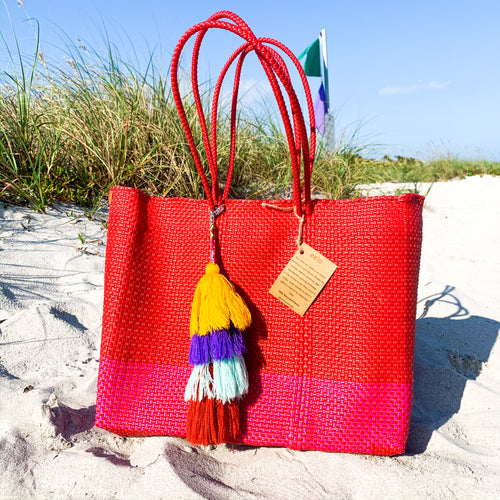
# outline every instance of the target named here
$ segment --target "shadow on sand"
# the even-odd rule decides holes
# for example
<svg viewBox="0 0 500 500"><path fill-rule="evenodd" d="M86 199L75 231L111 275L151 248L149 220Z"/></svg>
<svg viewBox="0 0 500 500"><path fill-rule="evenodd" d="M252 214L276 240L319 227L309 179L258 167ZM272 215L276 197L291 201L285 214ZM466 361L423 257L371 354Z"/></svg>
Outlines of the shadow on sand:
<svg viewBox="0 0 500 500"><path fill-rule="evenodd" d="M433 431L439 428L459 410L467 381L476 379L480 373L483 365L488 359L492 348L498 336L500 325L498 321L470 314L453 293L454 287L446 286L442 293L424 298L421 302L425 301L423 313L416 321L415 361L414 370L415 375L413 404L409 437L406 448L406 453L414 454L425 452ZM433 309L442 309L444 305L451 314L445 317L432 317Z"/></svg>

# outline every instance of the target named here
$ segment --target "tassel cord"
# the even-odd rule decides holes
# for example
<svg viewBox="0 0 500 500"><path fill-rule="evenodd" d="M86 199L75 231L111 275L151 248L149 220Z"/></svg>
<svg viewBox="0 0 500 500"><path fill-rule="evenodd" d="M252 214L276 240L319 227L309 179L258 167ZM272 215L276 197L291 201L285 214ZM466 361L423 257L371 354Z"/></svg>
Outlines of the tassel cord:
<svg viewBox="0 0 500 500"><path fill-rule="evenodd" d="M215 246L216 248L215 241L215 218L221 214L224 211L225 207L224 205L220 205L216 210L210 212L210 262L215 264Z"/></svg>

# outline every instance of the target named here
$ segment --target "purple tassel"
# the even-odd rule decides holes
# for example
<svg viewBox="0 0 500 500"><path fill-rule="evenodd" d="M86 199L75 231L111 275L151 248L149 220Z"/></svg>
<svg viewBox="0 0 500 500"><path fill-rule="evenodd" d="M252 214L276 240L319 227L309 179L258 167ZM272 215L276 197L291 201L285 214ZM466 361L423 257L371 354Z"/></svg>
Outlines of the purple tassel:
<svg viewBox="0 0 500 500"><path fill-rule="evenodd" d="M225 359L230 359L235 355L242 357L247 351L243 338L242 331L232 326L229 330L222 330L214 331L207 335L200 336L196 334L192 336L191 341L189 357L189 362L191 365L204 364L215 361L221 361Z"/></svg>
<svg viewBox="0 0 500 500"><path fill-rule="evenodd" d="M197 365L206 364L210 362L209 335L200 336L195 334L191 338L189 357L189 362L192 366Z"/></svg>
<svg viewBox="0 0 500 500"><path fill-rule="evenodd" d="M210 339L209 344L211 360L216 361L220 361L224 359L232 358L231 351L232 353L231 332L227 330L216 330L209 334Z"/></svg>
<svg viewBox="0 0 500 500"><path fill-rule="evenodd" d="M231 337L232 345L232 349L233 355L235 354L240 357L247 353L247 349L241 330L231 326L230 330L232 334Z"/></svg>
<svg viewBox="0 0 500 500"><path fill-rule="evenodd" d="M241 357L246 352L246 348L241 331L235 327L231 327L230 330L223 330L215 331L210 334L210 354L213 361L221 361L225 359L230 359L235 355Z"/></svg>

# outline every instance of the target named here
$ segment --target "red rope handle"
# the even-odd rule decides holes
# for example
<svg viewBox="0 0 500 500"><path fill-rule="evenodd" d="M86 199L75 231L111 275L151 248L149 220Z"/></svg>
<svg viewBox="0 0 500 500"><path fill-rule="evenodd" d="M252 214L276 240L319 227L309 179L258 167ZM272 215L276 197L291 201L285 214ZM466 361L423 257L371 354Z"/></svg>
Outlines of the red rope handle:
<svg viewBox="0 0 500 500"><path fill-rule="evenodd" d="M177 84L177 79L174 75L177 71L177 63L174 56L172 62L172 71L171 76L173 93L181 120L184 129L192 152L194 161L201 178L204 189L212 211L214 210L216 204L220 204L220 193L217 176L217 159L213 157L212 151L217 149L210 147L210 138L208 134L203 108L199 91L197 69L197 62L200 48L203 38L210 27L215 27L208 22L214 20L226 17L241 25L242 29L247 32L252 36L254 35L244 21L233 13L223 11L213 15L204 23L200 23L189 30L193 32L188 37L188 32L182 37L177 46L176 51L179 47L179 55L182 50L181 41L185 38L184 44L197 30L192 29L204 24L207 26L203 29L199 29L199 33L195 42L192 58L193 63L191 73L193 94L199 120L208 165L212 180L212 186L211 191L203 169L185 114L180 97ZM216 135L213 135L213 140L216 141Z"/></svg>
<svg viewBox="0 0 500 500"><path fill-rule="evenodd" d="M257 38L245 23L237 15L227 11L223 11L213 15L206 21L198 24L189 29L178 42L173 54L171 70L172 91L182 124L198 171L212 211L227 199L234 167L236 128L236 107L242 63L247 54L254 49L270 82L281 112L290 149L294 184L294 202L298 216L302 216L302 207L301 198L305 199L306 207L310 206L310 181L315 149L315 135L314 114L310 92L305 75L300 64L291 51L282 44L274 40L266 38ZM211 133L209 137L198 87L197 70L198 55L203 38L209 28L219 28L235 33L247 41L233 53L219 76L213 97L211 121ZM223 80L230 66L239 55L233 88L233 97L231 109L231 143L230 160L224 193L221 197L218 184L216 126L218 101ZM196 33L198 33L193 51L192 76L194 99L201 127L207 160L212 180L212 187L208 182L184 109L178 86L178 63L184 44ZM298 100L291 84L289 73L282 58L275 50L264 43L276 46L290 57L299 71L306 95L310 125L311 148L309 151L309 142L301 109ZM285 89L289 97L293 120L293 130L288 115L288 111L279 86L278 79ZM301 156L304 163L304 189L301 197L300 182ZM220 21L221 18L227 18L238 24Z"/></svg>
<svg viewBox="0 0 500 500"><path fill-rule="evenodd" d="M294 172L294 176L295 182L294 186L295 196L294 195L296 205L299 213L301 213L301 207L299 203L300 198L298 195L299 187L298 183L299 179L299 175L297 170L297 166L296 162L293 162L292 168ZM300 157L300 152L302 148L295 148L293 145L293 141L290 141L291 150L293 153L294 149L298 157ZM308 180L310 169L306 169L305 174L305 189L309 185ZM208 136L205 132L204 136L204 140L206 148L209 149L210 146ZM286 87L289 82L289 78L287 72L285 72L287 78L283 81ZM212 159L211 164L214 165L214 160L213 149L212 151L212 155L210 159L209 153L207 156L209 160ZM294 121L294 125L297 125L298 120L295 120L297 113L294 113ZM305 197L307 202L308 194L308 189L305 190L306 194ZM298 110L300 114L300 108L298 107L298 103L295 98L295 103L291 104L297 104ZM211 173L215 174L215 170L211 169ZM215 194L213 187L212 189L212 194ZM307 136L306 141L302 144L307 144ZM196 57L194 57L195 63L196 65ZM197 107L200 111L201 106ZM292 99L295 97L293 94ZM212 135L212 140L214 137ZM227 188L225 192L227 193ZM283 78L283 75L280 76ZM218 185L215 187L218 188ZM275 59L277 58L275 55ZM205 30L202 31L206 32ZM292 158L293 161L293 155Z"/></svg>
<svg viewBox="0 0 500 500"><path fill-rule="evenodd" d="M261 57L261 61L268 76L274 93L277 99L279 108L282 116L291 153L292 167L294 174L294 190L297 195L300 190L300 148L296 148L296 142L300 142L301 137L298 134L299 128L297 124L303 123L300 108L296 107L296 111L293 113L296 138L293 137L293 131L290 123L287 109L276 77L273 72L267 59ZM237 56L240 55L236 70L234 83L231 119L231 152L230 163L228 171L228 178L232 173L232 169L234 162L235 128L235 114L242 63L244 58L250 51L255 49L248 42L234 52L222 70L217 83L214 93L212 109L212 137L215 137L216 119L216 109L221 85L227 71ZM222 200L227 199L230 183L226 180L226 185ZM287 85L291 85L288 73L285 66L283 69L287 77ZM212 155L216 157L216 151L212 151ZM295 203L298 204L298 194ZM216 145L213 140L212 147ZM292 155L295 150L296 154Z"/></svg>
<svg viewBox="0 0 500 500"><path fill-rule="evenodd" d="M304 150L304 160L307 160L305 166L305 172L309 169L309 175L304 175L304 185L303 198L305 198L307 207L311 207L310 199L311 187L310 183L316 150L316 128L314 111L314 107L307 78L300 62L294 54L285 45L278 41L268 38L264 38L261 40L265 43L270 43L281 49L291 60L294 64L300 76L304 89L308 110L308 114L310 118L310 149L308 159L306 153L307 150ZM304 144L308 145L307 134L306 135Z"/></svg>
<svg viewBox="0 0 500 500"><path fill-rule="evenodd" d="M295 148L289 140L289 144L291 152L295 150L297 155L298 168L300 168L301 151L304 156L304 186L303 197L306 202L306 206L310 209L310 178L312 171L312 164L314 159L315 141L315 132L314 113L312 101L306 77L299 62L290 50L285 46L279 42L268 38L264 39L258 39L256 41L260 42L265 40L268 43L276 45L280 48L292 59L300 74L305 90L311 124L312 152L309 156L307 134L304 128L300 131L298 125L302 124L303 120L302 113L299 105L295 98L296 109L292 110L297 143L301 144L301 148ZM286 106L281 97L279 86L275 83L273 90L277 98L285 125L287 122ZM273 50L270 55L278 62L285 73L287 82L291 89L290 79L286 65L280 55ZM236 101L238 85L236 80L240 78L238 69L235 78L235 84L233 92L233 99L232 120L234 117L234 105ZM235 58L231 57L221 74L219 80L223 79L228 67ZM212 115L216 120L216 100L219 96L214 94L214 103L212 107ZM226 188L222 200L227 198L230 183L226 182ZM217 135L214 134L214 121L212 121L212 133L211 135L214 141ZM276 81L276 79L265 70L271 82ZM216 159L216 149L213 149L212 156ZM296 171L296 164L292 164L292 170ZM236 54L240 52L244 46L236 51ZM295 179L299 181L299 175L295 175ZM228 178L233 172L229 169ZM298 193L299 187L294 185ZM268 52L270 47L264 47ZM237 19L239 17L231 13ZM302 133L302 141L299 135ZM234 151L233 143L231 150ZM297 200L295 205L299 206ZM231 139L234 141L234 134ZM258 56L262 61L262 56ZM302 212L299 208L298 213ZM293 99L294 95L289 98ZM292 108L294 103L292 100Z"/></svg>
<svg viewBox="0 0 500 500"><path fill-rule="evenodd" d="M200 124L208 164L212 180L212 188L211 192L215 203L219 205L218 200L220 197L220 190L217 180L217 172L218 168L217 163L217 156L212 153L217 150L211 147L211 137L215 143L216 141L216 136L214 135L209 136L199 90L197 64L193 63L198 61L199 53L202 41L209 28L207 28L200 31L197 36L193 47L191 75L193 94Z"/></svg>
<svg viewBox="0 0 500 500"><path fill-rule="evenodd" d="M314 108L309 87L305 73L300 63L294 54L282 43L269 38L258 38L259 41L273 45L281 49L292 61L298 70L305 92L308 109L308 113L310 120L311 150L308 160L309 166L309 175L305 175L303 198L307 199L307 192L310 197L310 178L314 161L316 141L316 131L314 115ZM212 20L226 18L247 29L253 35L247 24L237 15L229 11L222 11L213 15L208 19ZM287 71L287 67L281 58L283 68ZM305 144L309 144L306 136Z"/></svg>
<svg viewBox="0 0 500 500"><path fill-rule="evenodd" d="M224 192L222 196L218 201L219 204L227 199L234 169L236 142L236 113L241 70L243 61L247 54L252 50L248 42L235 51L226 63L219 76L214 91L212 105L211 128L211 137L213 137L212 146L212 153L217 163L217 118L218 102L223 80L229 68L232 64L235 58L239 56L234 81L231 108L230 137L230 153L227 177ZM214 183L219 184L217 175L213 180Z"/></svg>

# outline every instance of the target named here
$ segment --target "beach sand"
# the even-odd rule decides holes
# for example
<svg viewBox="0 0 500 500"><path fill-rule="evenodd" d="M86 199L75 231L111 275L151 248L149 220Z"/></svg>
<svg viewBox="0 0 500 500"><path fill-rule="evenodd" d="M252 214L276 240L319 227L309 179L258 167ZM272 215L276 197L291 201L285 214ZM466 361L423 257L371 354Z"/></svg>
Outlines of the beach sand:
<svg viewBox="0 0 500 500"><path fill-rule="evenodd" d="M195 449L182 439L169 437L122 438L94 427L95 404L101 322L107 211L99 211L91 221L78 208L60 204L43 214L5 204L1 224L1 241L0 384L0 499L8 499L232 499L500 499L500 259L500 177L483 176L433 184L424 206L424 233L416 333L414 402L407 453L393 458L268 448L220 446L212 450ZM371 194L393 192L398 186L392 184L370 187Z"/></svg>

